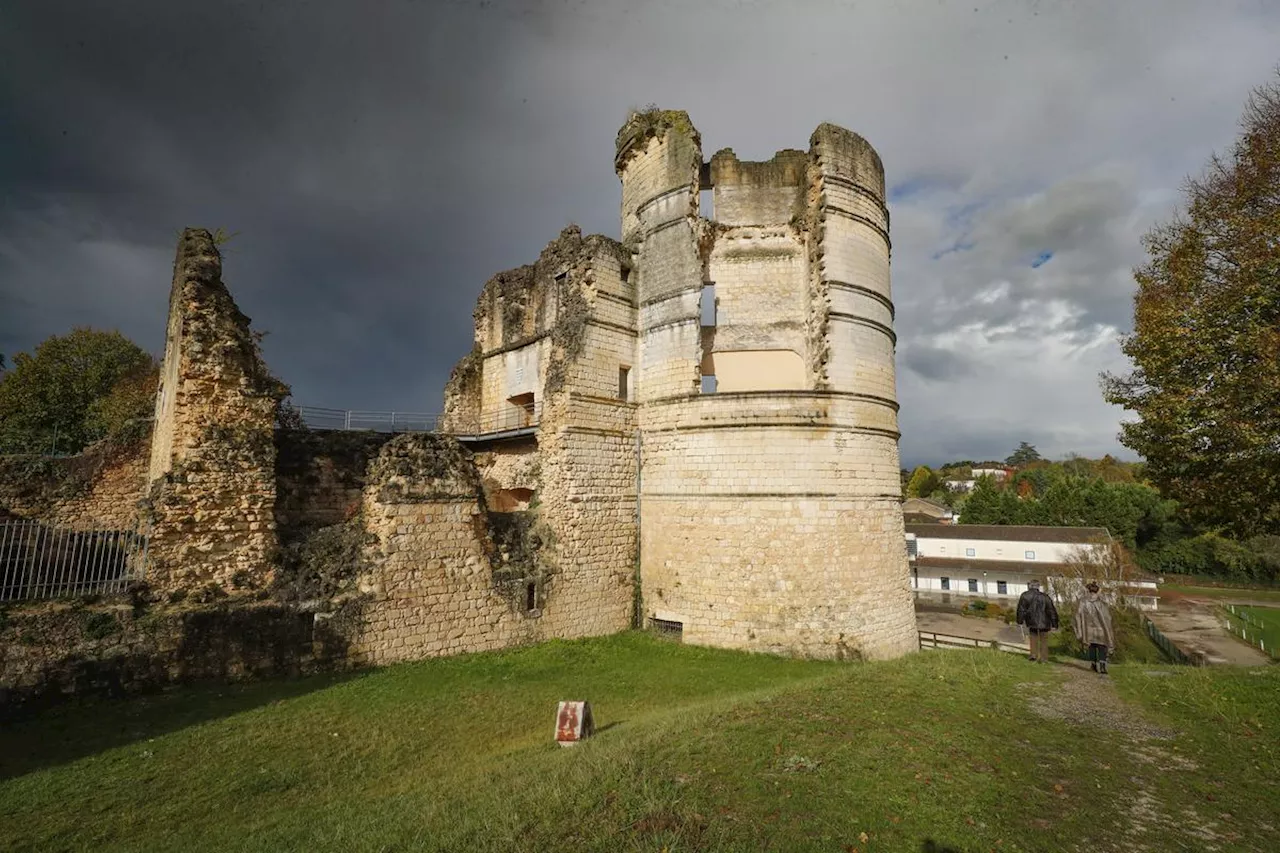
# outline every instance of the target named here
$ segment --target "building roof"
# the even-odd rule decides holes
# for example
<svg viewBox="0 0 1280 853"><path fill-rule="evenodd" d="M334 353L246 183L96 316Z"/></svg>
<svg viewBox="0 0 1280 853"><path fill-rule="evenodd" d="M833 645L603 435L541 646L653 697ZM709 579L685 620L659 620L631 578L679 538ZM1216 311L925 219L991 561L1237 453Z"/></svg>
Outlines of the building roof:
<svg viewBox="0 0 1280 853"><path fill-rule="evenodd" d="M1104 528L1007 525L982 525L964 524L954 525L932 524L906 524L906 532L916 534L917 538L967 539L989 541L1018 541L1085 544L1093 542L1100 538L1110 540L1110 533Z"/></svg>
<svg viewBox="0 0 1280 853"><path fill-rule="evenodd" d="M1047 574L1051 574L1064 568L1064 564L1057 562L1022 560L997 560L956 557L944 557L925 556L916 558L915 565L920 568L946 570L958 572L989 572L1042 578Z"/></svg>
<svg viewBox="0 0 1280 853"><path fill-rule="evenodd" d="M908 510L908 505L915 507L925 507L934 509L944 514L948 514L952 512L951 508L940 502L931 499L920 497L912 497L906 499L903 504L904 510Z"/></svg>

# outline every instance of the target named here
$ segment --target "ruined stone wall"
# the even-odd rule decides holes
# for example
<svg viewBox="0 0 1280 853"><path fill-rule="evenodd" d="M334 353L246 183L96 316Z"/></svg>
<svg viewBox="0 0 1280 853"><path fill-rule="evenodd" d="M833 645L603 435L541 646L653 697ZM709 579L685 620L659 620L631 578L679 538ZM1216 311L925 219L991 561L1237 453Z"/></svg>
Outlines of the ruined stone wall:
<svg viewBox="0 0 1280 853"><path fill-rule="evenodd" d="M319 432L278 430L275 435L276 459L275 463L276 485L275 519L277 532L282 544L288 544L319 528L342 523L358 513L362 504L368 465L392 435L360 432Z"/></svg>
<svg viewBox="0 0 1280 853"><path fill-rule="evenodd" d="M779 151L769 162L746 162L739 160L731 149L722 149L713 156L709 164L713 193L713 217L716 222L730 226L784 224L790 222L803 207L808 158L805 152L794 150Z"/></svg>
<svg viewBox="0 0 1280 853"><path fill-rule="evenodd" d="M270 579L277 544L275 533L275 451L273 431L277 407L288 389L268 374L247 319L239 310L221 280L221 259L208 230L186 229L179 243L170 302L170 331L158 397L147 520L151 527L151 582L166 588L187 588L212 583L223 587L266 584Z"/></svg>
<svg viewBox="0 0 1280 853"><path fill-rule="evenodd" d="M149 434L125 442L103 441L72 457L54 458L23 456L0 457L0 509L19 517L39 520L49 524L79 528L95 527L131 531L139 526L139 503L146 493L146 478L149 461Z"/></svg>
<svg viewBox="0 0 1280 853"><path fill-rule="evenodd" d="M524 585L511 589L502 574L503 560L494 543L478 474L470 453L451 438L429 434L400 436L385 445L370 467L363 503L364 525L375 540L367 554L371 566L358 585L367 598L361 628L353 639L352 653L368 663L383 664L432 656L497 649L547 636L537 614L526 612Z"/></svg>
<svg viewBox="0 0 1280 853"><path fill-rule="evenodd" d="M0 607L0 720L15 718L78 697L100 696L114 698L154 691L173 684L286 677L348 666L346 639L328 623L315 621L313 614L275 603L225 599L220 603L141 607L125 602L44 602Z"/></svg>

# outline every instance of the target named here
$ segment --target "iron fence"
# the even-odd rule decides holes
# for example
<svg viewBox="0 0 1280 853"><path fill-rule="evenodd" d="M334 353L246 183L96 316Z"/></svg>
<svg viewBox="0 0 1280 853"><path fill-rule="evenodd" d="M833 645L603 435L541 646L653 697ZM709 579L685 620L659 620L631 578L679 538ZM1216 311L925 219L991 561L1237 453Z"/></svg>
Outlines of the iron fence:
<svg viewBox="0 0 1280 853"><path fill-rule="evenodd" d="M51 525L33 520L0 520L0 602L27 599L45 599L121 592L130 581L145 577L148 539L139 533L99 527L75 528Z"/></svg>
<svg viewBox="0 0 1280 853"><path fill-rule="evenodd" d="M537 426L540 420L542 405L540 401L524 405L510 404L499 410L484 413L478 416L454 416L450 418L437 414L407 412L342 410L308 406L295 407L304 426L313 430L340 431L368 431L388 433L421 432L443 432L455 435L482 435L498 433Z"/></svg>

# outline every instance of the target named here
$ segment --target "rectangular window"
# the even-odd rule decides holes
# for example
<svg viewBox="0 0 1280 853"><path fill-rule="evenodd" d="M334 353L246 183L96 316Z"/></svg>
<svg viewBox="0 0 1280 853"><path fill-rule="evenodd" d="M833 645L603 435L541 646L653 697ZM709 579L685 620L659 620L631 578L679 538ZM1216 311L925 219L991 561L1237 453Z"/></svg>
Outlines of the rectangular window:
<svg viewBox="0 0 1280 853"><path fill-rule="evenodd" d="M997 583L997 590L998 594L1003 595L1007 595L1008 593L1007 582L1003 580L999 580Z"/></svg>
<svg viewBox="0 0 1280 853"><path fill-rule="evenodd" d="M970 578L968 581L968 591L972 593L978 593L978 583L977 579Z"/></svg>
<svg viewBox="0 0 1280 853"><path fill-rule="evenodd" d="M965 553L966 556L971 557L975 556L976 552L974 548L966 548Z"/></svg>
<svg viewBox="0 0 1280 853"><path fill-rule="evenodd" d="M942 590L950 590L950 577L940 577L940 585Z"/></svg>
<svg viewBox="0 0 1280 853"><path fill-rule="evenodd" d="M1029 550L1024 552L1025 559L1030 560L1035 560L1035 551Z"/></svg>
<svg viewBox="0 0 1280 853"><path fill-rule="evenodd" d="M620 366L618 373L618 399L625 401L629 399L629 374L630 368L625 366Z"/></svg>
<svg viewBox="0 0 1280 853"><path fill-rule="evenodd" d="M621 281L625 288L631 284L631 269L625 265L621 267Z"/></svg>

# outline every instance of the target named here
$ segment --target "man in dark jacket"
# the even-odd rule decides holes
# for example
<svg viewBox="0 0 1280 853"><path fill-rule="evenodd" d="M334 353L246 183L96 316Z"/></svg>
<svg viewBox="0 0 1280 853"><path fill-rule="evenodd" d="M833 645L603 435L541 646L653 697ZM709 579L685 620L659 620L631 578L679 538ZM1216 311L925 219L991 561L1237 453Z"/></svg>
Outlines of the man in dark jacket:
<svg viewBox="0 0 1280 853"><path fill-rule="evenodd" d="M1047 662L1048 632L1059 627L1059 617L1052 598L1041 590L1039 582L1031 579L1028 583L1028 589L1019 598L1016 617L1018 624L1026 628L1030 637L1030 661Z"/></svg>

